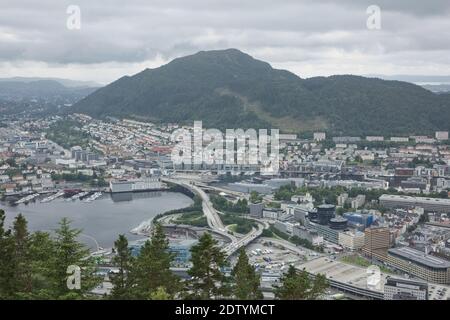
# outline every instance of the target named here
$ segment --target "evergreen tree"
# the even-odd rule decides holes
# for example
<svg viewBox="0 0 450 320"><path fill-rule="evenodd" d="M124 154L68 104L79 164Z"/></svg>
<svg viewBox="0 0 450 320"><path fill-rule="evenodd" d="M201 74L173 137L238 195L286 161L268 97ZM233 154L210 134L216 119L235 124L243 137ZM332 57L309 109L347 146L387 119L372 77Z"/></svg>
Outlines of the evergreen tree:
<svg viewBox="0 0 450 320"><path fill-rule="evenodd" d="M193 264L191 268L188 272L192 278L188 284L188 298L200 299L204 300L226 296L229 294L229 289L227 284L227 280L221 269L226 266L226 260L224 252L217 246L217 241L212 238L211 234L205 233L199 240L198 244L192 247L191 251L192 255L191 259Z"/></svg>
<svg viewBox="0 0 450 320"><path fill-rule="evenodd" d="M282 278L280 287L275 288L275 296L282 300L315 300L319 298L323 294L325 290L328 286L325 276L321 275L317 275L313 281L305 269L299 272L291 265L288 270L288 271Z"/></svg>
<svg viewBox="0 0 450 320"><path fill-rule="evenodd" d="M237 299L246 300L262 299L263 295L260 289L260 276L256 272L254 267L249 264L249 260L244 248L240 250L238 261L233 269L232 274L234 284L233 289L233 294Z"/></svg>
<svg viewBox="0 0 450 320"><path fill-rule="evenodd" d="M50 299L55 296L52 293L52 280L54 261L56 255L55 244L49 233L38 231L30 235L30 250L31 264L33 283L33 293L32 297L38 299Z"/></svg>
<svg viewBox="0 0 450 320"><path fill-rule="evenodd" d="M13 259L14 242L11 234L11 230L5 230L4 226L5 216L5 212L2 210L0 210L0 299L11 299L14 292L13 283L14 272Z"/></svg>
<svg viewBox="0 0 450 320"><path fill-rule="evenodd" d="M125 235L121 234L118 239L114 242L114 246L116 254L112 261L119 269L118 274L114 274L110 276L113 287L111 294L112 299L132 299L132 277L131 270L133 262L133 258L131 254L131 250L128 246L128 241Z"/></svg>
<svg viewBox="0 0 450 320"><path fill-rule="evenodd" d="M87 293L100 283L101 279L95 275L95 265L94 260L90 257L89 250L81 243L77 241L77 237L81 234L81 230L70 228L70 222L67 218L63 218L60 223L60 227L56 230L55 249L55 259L53 259L52 272L52 279L53 285L52 292L58 299L73 299L71 298L81 299ZM69 266L78 266L81 270L81 289L70 290L67 286L67 280L68 276L67 271Z"/></svg>
<svg viewBox="0 0 450 320"><path fill-rule="evenodd" d="M12 256L13 271L13 284L14 292L17 298L25 298L32 290L32 276L30 250L30 240L27 228L27 220L20 214L14 219L12 237L14 241L14 248Z"/></svg>
<svg viewBox="0 0 450 320"><path fill-rule="evenodd" d="M155 223L152 233L151 239L145 243L141 250L139 255L136 260L135 266L133 269L133 278L136 284L135 289L136 296L141 299L149 299L154 292L158 290L158 288L163 287L168 294L173 297L178 293L180 286L179 280L170 269L170 266L174 256L169 250L169 242L160 223Z"/></svg>
<svg viewBox="0 0 450 320"><path fill-rule="evenodd" d="M150 298L152 300L168 300L171 298L170 294L168 294L164 287L158 287L157 290L151 293Z"/></svg>

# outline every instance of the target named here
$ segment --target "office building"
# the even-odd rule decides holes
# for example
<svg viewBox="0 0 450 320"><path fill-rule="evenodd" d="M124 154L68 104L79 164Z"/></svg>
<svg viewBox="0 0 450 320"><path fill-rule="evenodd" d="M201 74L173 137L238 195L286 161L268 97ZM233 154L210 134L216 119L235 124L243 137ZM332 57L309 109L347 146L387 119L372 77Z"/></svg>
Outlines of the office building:
<svg viewBox="0 0 450 320"><path fill-rule="evenodd" d="M368 227L372 224L374 220L373 215L368 214L360 212L347 212L343 214L343 217L347 219L348 221L348 225L351 227L357 228L361 230L363 230Z"/></svg>
<svg viewBox="0 0 450 320"><path fill-rule="evenodd" d="M383 194L379 199L381 205L387 208L408 208L419 207L423 208L427 212L450 213L450 199L431 198L406 196L394 195Z"/></svg>
<svg viewBox="0 0 450 320"><path fill-rule="evenodd" d="M338 244L347 249L352 250L358 250L362 248L364 246L365 242L365 236L363 232L355 231L346 231L344 232L340 232L338 236Z"/></svg>
<svg viewBox="0 0 450 320"><path fill-rule="evenodd" d="M348 223L347 219L340 216L333 217L335 218L330 219L329 224L330 228L337 230L342 230L340 231L347 229L347 223Z"/></svg>
<svg viewBox="0 0 450 320"><path fill-rule="evenodd" d="M374 253L380 252L385 253L390 247L391 242L390 239L390 231L388 227L380 226L382 227L372 227L365 229L365 242L363 247L363 251L367 256L372 257Z"/></svg>
<svg viewBox="0 0 450 320"><path fill-rule="evenodd" d="M335 206L333 205L328 204L324 204L317 207L318 222L322 225L328 225L331 219L335 217Z"/></svg>
<svg viewBox="0 0 450 320"><path fill-rule="evenodd" d="M326 225L319 224L311 222L309 222L306 227L316 231L318 235L322 236L324 240L326 240L335 244L339 244L339 230L337 230L333 229Z"/></svg>
<svg viewBox="0 0 450 320"><path fill-rule="evenodd" d="M426 282L407 279L403 279L388 277L384 286L384 300L428 300L428 285Z"/></svg>
<svg viewBox="0 0 450 320"><path fill-rule="evenodd" d="M313 230L307 228L302 226L297 225L293 227L292 235L298 237L298 238L306 240L313 244L313 245L318 246L323 244L323 237L319 235L317 231Z"/></svg>
<svg viewBox="0 0 450 320"><path fill-rule="evenodd" d="M262 218L263 214L263 211L264 207L263 203L250 203L249 206L249 212L250 216L257 218Z"/></svg>
<svg viewBox="0 0 450 320"><path fill-rule="evenodd" d="M388 264L406 273L433 283L448 284L450 283L450 261L430 255L410 247L401 247L399 248L393 248L388 250L388 254L384 261Z"/></svg>

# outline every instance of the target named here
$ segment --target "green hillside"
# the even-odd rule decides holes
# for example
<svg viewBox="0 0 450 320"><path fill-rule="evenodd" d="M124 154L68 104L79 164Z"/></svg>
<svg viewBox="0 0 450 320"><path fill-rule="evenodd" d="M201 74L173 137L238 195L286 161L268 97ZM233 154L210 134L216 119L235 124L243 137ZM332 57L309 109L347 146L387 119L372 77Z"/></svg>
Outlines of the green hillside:
<svg viewBox="0 0 450 320"><path fill-rule="evenodd" d="M364 135L369 134L417 134L450 129L450 95L437 95L421 87L409 83L348 75L302 79L287 71L274 69L267 63L255 59L235 49L227 50L200 52L196 54L176 59L160 68L145 70L131 77L123 77L79 101L72 110L89 114L96 117L114 116L119 117L131 117L166 122L189 122L193 120L202 120L205 127L230 128L267 128L274 127L286 132L308 132L322 129L334 134Z"/></svg>

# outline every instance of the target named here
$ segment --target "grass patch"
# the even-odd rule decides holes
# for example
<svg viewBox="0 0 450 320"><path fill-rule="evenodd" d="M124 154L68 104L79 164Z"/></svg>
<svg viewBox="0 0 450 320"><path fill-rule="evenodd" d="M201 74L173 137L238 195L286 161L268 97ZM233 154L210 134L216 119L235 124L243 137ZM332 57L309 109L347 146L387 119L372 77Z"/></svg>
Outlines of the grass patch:
<svg viewBox="0 0 450 320"><path fill-rule="evenodd" d="M340 259L340 261L349 264L361 267L366 268L372 265L373 263L367 259L358 255L348 255L350 256L345 256ZM393 272L387 268L383 266L379 266L381 271L382 272L392 274Z"/></svg>
<svg viewBox="0 0 450 320"><path fill-rule="evenodd" d="M252 229L257 227L257 224L251 220L241 217L235 214L225 213L227 214L222 214L220 215L223 223L228 226L233 224L232 230L237 233L244 234L251 232Z"/></svg>
<svg viewBox="0 0 450 320"><path fill-rule="evenodd" d="M194 211L192 212L186 212L181 215L181 216L174 220L174 223L179 224L190 225L200 227L204 227L208 226L206 217L203 214L203 212Z"/></svg>

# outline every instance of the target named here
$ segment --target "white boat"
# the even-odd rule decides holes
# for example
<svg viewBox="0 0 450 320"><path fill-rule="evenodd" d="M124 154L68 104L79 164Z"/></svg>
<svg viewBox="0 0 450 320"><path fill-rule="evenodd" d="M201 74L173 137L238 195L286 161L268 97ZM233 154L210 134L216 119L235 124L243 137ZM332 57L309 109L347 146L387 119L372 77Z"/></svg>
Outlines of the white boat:
<svg viewBox="0 0 450 320"><path fill-rule="evenodd" d="M60 191L55 194L49 196L41 200L41 203L45 203L50 202L64 195L65 193L64 191Z"/></svg>
<svg viewBox="0 0 450 320"><path fill-rule="evenodd" d="M87 195L90 192L82 192L78 193L72 196L71 198L67 199L67 201L80 199L81 198Z"/></svg>
<svg viewBox="0 0 450 320"><path fill-rule="evenodd" d="M96 200L97 199L102 195L102 192L96 192L84 200L84 202L89 203Z"/></svg>
<svg viewBox="0 0 450 320"><path fill-rule="evenodd" d="M28 202L39 196L39 194L37 193L33 194L32 194L20 199L21 200L16 201L15 204L19 204Z"/></svg>

